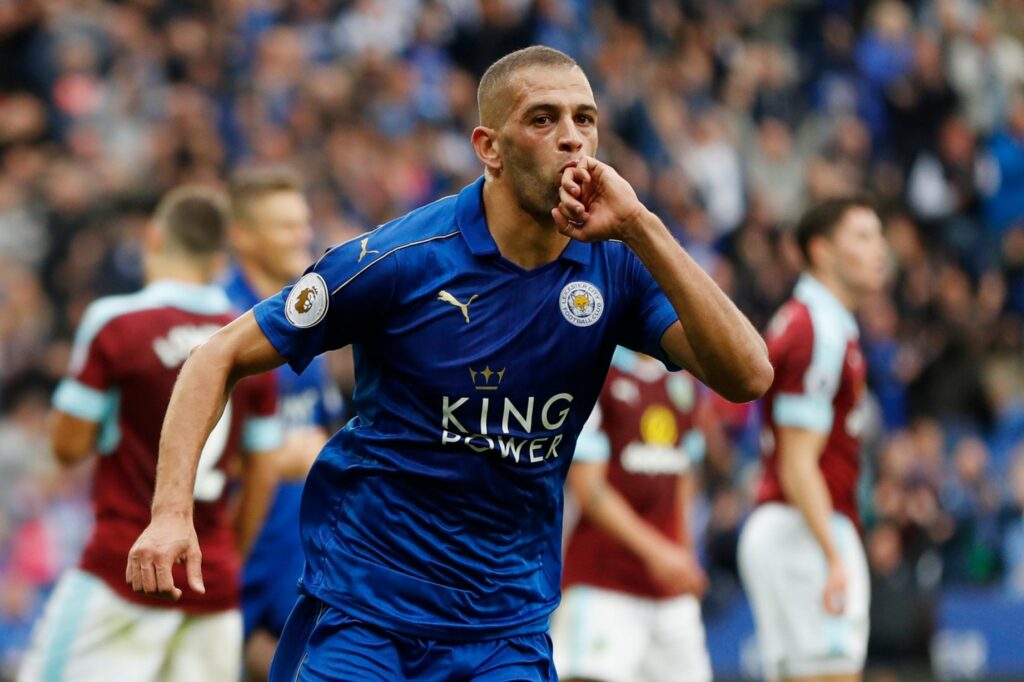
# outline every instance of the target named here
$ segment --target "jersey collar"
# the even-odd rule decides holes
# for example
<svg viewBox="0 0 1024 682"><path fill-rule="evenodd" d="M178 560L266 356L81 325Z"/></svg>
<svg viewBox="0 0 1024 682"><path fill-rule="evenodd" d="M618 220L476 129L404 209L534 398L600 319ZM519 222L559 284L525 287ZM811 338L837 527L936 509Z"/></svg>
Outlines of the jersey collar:
<svg viewBox="0 0 1024 682"><path fill-rule="evenodd" d="M853 315L827 287L810 274L805 272L801 276L794 291L794 297L810 307L819 307L828 311L829 315L837 319L849 336L858 337L858 329L856 321Z"/></svg>
<svg viewBox="0 0 1024 682"><path fill-rule="evenodd" d="M481 176L478 180L461 190L458 196L456 206L456 222L474 256L500 256L500 252L487 225L483 209L482 194L485 178ZM591 256L591 245L587 243L571 240L559 257L583 265L589 265Z"/></svg>
<svg viewBox="0 0 1024 682"><path fill-rule="evenodd" d="M198 314L221 314L229 312L232 308L227 296L219 286L194 284L170 280L157 280L147 285L141 293L144 298L154 304L174 306L186 311Z"/></svg>

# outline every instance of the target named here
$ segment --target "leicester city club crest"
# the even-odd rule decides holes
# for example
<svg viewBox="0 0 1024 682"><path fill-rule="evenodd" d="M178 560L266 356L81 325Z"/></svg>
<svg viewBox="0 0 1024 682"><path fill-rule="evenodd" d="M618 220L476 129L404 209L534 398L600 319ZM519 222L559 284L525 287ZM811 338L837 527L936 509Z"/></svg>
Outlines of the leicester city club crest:
<svg viewBox="0 0 1024 682"><path fill-rule="evenodd" d="M566 320L575 326L582 327L590 326L599 320L603 312L604 306L603 296L598 288L589 282L578 281L567 284L562 290L559 297L559 303L561 311Z"/></svg>

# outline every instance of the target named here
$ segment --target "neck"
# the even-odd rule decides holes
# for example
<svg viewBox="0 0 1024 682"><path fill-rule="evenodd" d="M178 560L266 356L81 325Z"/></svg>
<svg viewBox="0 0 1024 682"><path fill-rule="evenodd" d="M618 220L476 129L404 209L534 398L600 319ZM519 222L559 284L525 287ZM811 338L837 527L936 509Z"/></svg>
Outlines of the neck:
<svg viewBox="0 0 1024 682"><path fill-rule="evenodd" d="M860 297L852 290L848 287L844 285L838 277L819 271L811 270L810 274L837 298L844 307L851 312L855 311L860 302Z"/></svg>
<svg viewBox="0 0 1024 682"><path fill-rule="evenodd" d="M172 281L186 284L207 285L210 281L210 273L206 268L198 267L193 263L187 262L169 256L150 256L145 263L145 280L147 284L162 280Z"/></svg>
<svg viewBox="0 0 1024 682"><path fill-rule="evenodd" d="M507 260L527 270L542 266L557 259L568 243L570 238L558 232L551 217L540 218L524 211L515 199L509 186L500 180L488 177L483 187L483 204L487 224L502 256Z"/></svg>
<svg viewBox="0 0 1024 682"><path fill-rule="evenodd" d="M247 282L261 299L266 298L279 292L282 288L290 283L289 281L282 281L260 268L251 261L243 259L239 259L238 264Z"/></svg>

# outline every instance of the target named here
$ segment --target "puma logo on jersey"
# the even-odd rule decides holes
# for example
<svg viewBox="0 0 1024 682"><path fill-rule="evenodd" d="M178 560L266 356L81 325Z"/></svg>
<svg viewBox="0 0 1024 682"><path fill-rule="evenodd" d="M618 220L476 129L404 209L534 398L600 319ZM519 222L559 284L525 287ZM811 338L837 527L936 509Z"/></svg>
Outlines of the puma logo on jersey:
<svg viewBox="0 0 1024 682"><path fill-rule="evenodd" d="M359 256L357 262L361 262L366 255L371 254L375 254L380 253L379 250L368 250L367 248L369 237L365 237L360 241L361 251Z"/></svg>
<svg viewBox="0 0 1024 682"><path fill-rule="evenodd" d="M441 290L438 295L438 300L446 302L460 309L468 325L470 318L468 311L469 305L478 297L477 293L471 296L466 303L462 303L455 298L454 296L445 290Z"/></svg>

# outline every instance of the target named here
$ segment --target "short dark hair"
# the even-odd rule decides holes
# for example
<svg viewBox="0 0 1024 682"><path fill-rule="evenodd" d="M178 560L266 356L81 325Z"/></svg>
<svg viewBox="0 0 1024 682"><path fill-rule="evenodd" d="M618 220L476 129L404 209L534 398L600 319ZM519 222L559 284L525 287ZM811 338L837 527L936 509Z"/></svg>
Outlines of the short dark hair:
<svg viewBox="0 0 1024 682"><path fill-rule="evenodd" d="M249 210L251 203L267 195L282 191L303 192L303 184L301 175L291 167L280 165L272 165L243 168L235 172L231 178L228 191L230 199L232 213L235 220L246 223L252 218Z"/></svg>
<svg viewBox="0 0 1024 682"><path fill-rule="evenodd" d="M802 216L795 231L796 240L806 263L811 266L809 249L811 241L817 237L832 238L836 228L842 221L850 209L857 208L863 208L873 211L877 210L873 201L868 197L861 195L828 198L809 208Z"/></svg>
<svg viewBox="0 0 1024 682"><path fill-rule="evenodd" d="M477 94L478 109L481 125L496 125L499 114L494 109L498 92L505 87L513 74L522 69L538 66L555 66L573 69L579 65L572 57L556 49L540 45L534 45L508 54L493 63L482 76L479 83Z"/></svg>
<svg viewBox="0 0 1024 682"><path fill-rule="evenodd" d="M166 234L168 248L191 257L209 257L225 249L229 220L227 198L220 192L208 187L193 185L186 185L171 190L159 203L154 214L154 220Z"/></svg>

